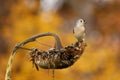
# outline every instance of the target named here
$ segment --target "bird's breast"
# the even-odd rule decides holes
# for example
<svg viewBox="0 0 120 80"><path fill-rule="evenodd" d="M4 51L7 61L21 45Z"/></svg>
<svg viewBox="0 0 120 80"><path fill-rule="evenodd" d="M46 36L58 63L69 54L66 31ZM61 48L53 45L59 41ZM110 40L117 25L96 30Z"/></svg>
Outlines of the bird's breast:
<svg viewBox="0 0 120 80"><path fill-rule="evenodd" d="M85 32L85 28L83 27L75 27L74 30L74 34L76 37L83 36L84 36Z"/></svg>

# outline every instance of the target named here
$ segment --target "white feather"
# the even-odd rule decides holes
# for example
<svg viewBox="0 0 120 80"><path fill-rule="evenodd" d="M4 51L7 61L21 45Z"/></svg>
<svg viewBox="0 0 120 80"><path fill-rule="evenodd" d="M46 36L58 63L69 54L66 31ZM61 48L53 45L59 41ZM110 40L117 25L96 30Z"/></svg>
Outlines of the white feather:
<svg viewBox="0 0 120 80"><path fill-rule="evenodd" d="M85 30L84 23L83 19L79 19L76 23L76 26L74 28L74 35L78 40L79 41L83 41L85 34Z"/></svg>

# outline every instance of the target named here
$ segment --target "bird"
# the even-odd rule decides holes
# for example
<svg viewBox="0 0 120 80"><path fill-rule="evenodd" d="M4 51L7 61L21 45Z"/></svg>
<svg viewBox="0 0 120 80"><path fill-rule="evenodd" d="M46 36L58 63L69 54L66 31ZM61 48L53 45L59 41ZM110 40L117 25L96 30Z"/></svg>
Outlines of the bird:
<svg viewBox="0 0 120 80"><path fill-rule="evenodd" d="M76 23L73 29L73 33L76 38L77 38L78 42L83 42L85 37L85 29L86 31L85 26L85 20L81 19L78 19L76 22Z"/></svg>

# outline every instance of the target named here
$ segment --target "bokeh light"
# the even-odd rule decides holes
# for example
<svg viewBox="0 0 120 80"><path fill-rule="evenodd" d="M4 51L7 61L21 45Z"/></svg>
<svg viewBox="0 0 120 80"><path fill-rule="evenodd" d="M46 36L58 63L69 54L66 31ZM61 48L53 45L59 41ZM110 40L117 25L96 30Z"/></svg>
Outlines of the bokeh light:
<svg viewBox="0 0 120 80"><path fill-rule="evenodd" d="M72 66L68 68L59 70L55 70L55 80L119 80L120 78L120 0L48 0L50 1L44 0L0 0L0 62L1 60L0 69L0 80L4 80L6 70L9 57L11 52L15 45L16 44L36 34L38 34L46 32L51 32L55 33L59 35L62 42L63 46L66 46L71 44L76 41L76 40L73 35L72 30L74 26L75 22L78 18L82 18L86 20L87 23L85 27L86 27L86 39L87 47L84 53L78 61ZM12 80L52 80L52 72L51 70L47 70L41 69L38 71L33 67L31 62L29 60L28 52L24 50L19 50L15 57L13 64L12 71ZM25 47L32 48L36 47L43 50L46 50L54 46L53 44L55 43L53 38L49 37L45 37L38 40L42 43L44 43L50 46L41 45L40 43L35 42L25 46Z"/></svg>

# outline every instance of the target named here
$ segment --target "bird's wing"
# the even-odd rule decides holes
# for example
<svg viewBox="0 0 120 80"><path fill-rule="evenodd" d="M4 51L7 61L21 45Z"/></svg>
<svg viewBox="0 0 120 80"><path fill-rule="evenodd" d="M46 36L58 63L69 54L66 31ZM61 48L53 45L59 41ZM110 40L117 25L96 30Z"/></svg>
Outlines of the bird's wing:
<svg viewBox="0 0 120 80"><path fill-rule="evenodd" d="M85 27L84 33L86 33L87 32Z"/></svg>
<svg viewBox="0 0 120 80"><path fill-rule="evenodd" d="M74 33L74 28L73 30L73 35Z"/></svg>

